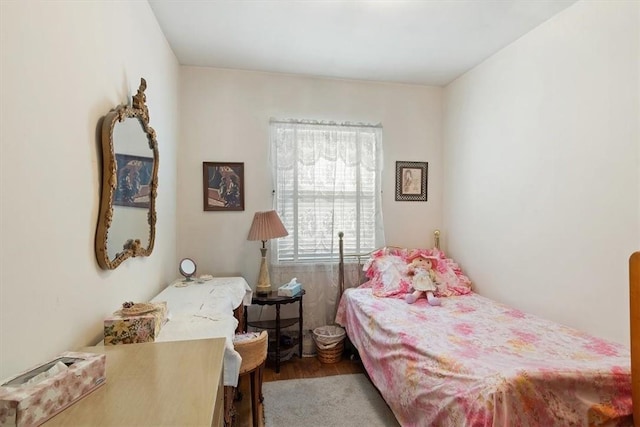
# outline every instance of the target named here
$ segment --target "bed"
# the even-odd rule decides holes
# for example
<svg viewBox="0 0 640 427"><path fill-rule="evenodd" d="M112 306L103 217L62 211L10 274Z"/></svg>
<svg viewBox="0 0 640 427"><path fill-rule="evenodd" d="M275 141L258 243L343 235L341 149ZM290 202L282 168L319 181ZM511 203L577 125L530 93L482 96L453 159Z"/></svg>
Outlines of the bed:
<svg viewBox="0 0 640 427"><path fill-rule="evenodd" d="M439 258L438 265L449 274L440 307L430 306L424 298L409 305L401 295L407 292L406 283L390 287L386 281L406 277L394 271L393 263L377 263L377 259L393 256L406 259L410 251L402 248L385 248L375 252L365 266L369 281L355 288L344 289L344 265L349 256L343 255L341 238L340 280L342 293L335 321L345 327L349 339L355 347L370 378L403 426L585 426L599 425L632 426L631 372L630 351L626 347L500 304L471 291L470 283L455 263L440 251L436 235L436 245L428 254ZM639 254L635 259L635 276L631 275L636 284L640 277ZM632 350L635 357L640 350L640 342L634 344L632 338ZM632 301L632 317L640 317L640 312L634 310ZM639 391L634 380L634 393Z"/></svg>

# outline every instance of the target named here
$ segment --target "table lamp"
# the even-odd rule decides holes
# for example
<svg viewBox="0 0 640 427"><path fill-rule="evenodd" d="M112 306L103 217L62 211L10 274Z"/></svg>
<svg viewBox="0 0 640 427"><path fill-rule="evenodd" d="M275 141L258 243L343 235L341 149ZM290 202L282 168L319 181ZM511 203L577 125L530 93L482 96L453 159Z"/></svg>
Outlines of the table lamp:
<svg viewBox="0 0 640 427"><path fill-rule="evenodd" d="M248 240L253 241L258 240L262 240L261 256L262 254L260 270L258 281L256 288L256 294L259 296L267 295L271 290L271 286L266 257L266 249L265 245L267 240L287 236L288 233L275 210L263 212L256 212L248 235Z"/></svg>

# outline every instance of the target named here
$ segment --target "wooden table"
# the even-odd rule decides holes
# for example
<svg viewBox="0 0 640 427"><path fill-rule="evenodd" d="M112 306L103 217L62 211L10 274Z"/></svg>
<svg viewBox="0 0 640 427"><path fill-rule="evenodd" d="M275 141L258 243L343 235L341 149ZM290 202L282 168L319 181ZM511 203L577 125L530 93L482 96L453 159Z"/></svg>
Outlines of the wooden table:
<svg viewBox="0 0 640 427"><path fill-rule="evenodd" d="M102 426L223 426L223 359L225 344L224 337L200 340L87 347L78 351L106 354L106 383L46 422L45 426L77 426L81 425Z"/></svg>
<svg viewBox="0 0 640 427"><path fill-rule="evenodd" d="M275 343L276 357L275 361L276 367L276 373L280 373L280 337L281 329L291 326L297 323L299 327L298 342L298 354L300 358L302 357L303 335L303 296L306 290L302 290L294 296L279 296L275 290L270 292L265 296L253 296L252 300L252 304L263 305L275 305L276 311L276 320L254 321L245 321L246 325L262 329L275 329ZM299 302L299 314L297 318L283 319L280 318L280 305L294 303Z"/></svg>

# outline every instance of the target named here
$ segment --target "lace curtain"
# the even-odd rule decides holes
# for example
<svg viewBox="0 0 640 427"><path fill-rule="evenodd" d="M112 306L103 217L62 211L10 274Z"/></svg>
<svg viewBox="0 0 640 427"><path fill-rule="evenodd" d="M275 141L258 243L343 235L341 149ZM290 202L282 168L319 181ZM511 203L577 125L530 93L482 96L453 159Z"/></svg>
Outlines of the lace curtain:
<svg viewBox="0 0 640 427"><path fill-rule="evenodd" d="M296 277L306 291L304 299L304 327L308 329L334 323L338 292L338 231L344 231L344 249L346 253L367 252L384 245L384 233L381 208L381 187L382 157L381 126L347 123L338 124L334 123L301 121L279 121L271 120L271 160L274 184L274 205L290 235L270 241L271 277L274 288ZM347 276L357 282L358 274L357 266L348 266Z"/></svg>

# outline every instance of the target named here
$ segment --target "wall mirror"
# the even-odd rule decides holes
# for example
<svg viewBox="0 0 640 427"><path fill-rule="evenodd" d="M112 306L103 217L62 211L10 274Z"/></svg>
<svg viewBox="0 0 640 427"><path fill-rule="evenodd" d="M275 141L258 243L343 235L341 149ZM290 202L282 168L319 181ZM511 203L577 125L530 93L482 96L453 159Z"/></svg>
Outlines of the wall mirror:
<svg viewBox="0 0 640 427"><path fill-rule="evenodd" d="M103 120L101 134L102 158L102 185L100 210L95 245L98 264L104 269L114 269L129 257L150 256L154 245L156 217L155 204L158 180L158 150L155 132L149 125L149 115L144 92L146 88L146 79L141 79L140 86L130 105L121 105L108 113Z"/></svg>

